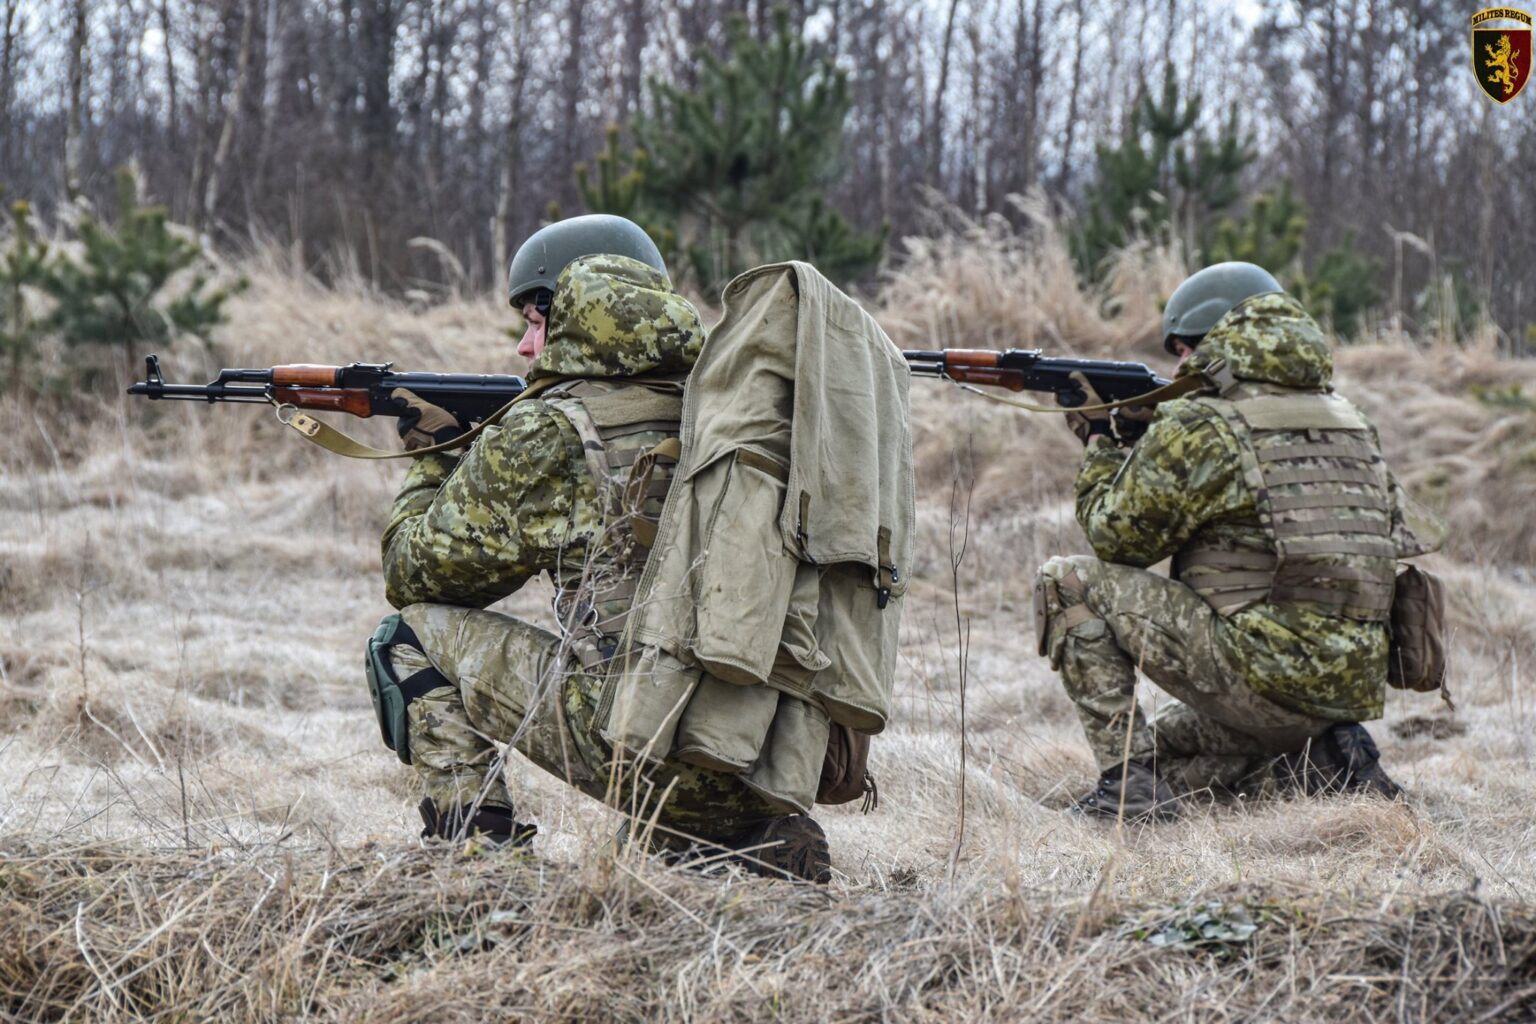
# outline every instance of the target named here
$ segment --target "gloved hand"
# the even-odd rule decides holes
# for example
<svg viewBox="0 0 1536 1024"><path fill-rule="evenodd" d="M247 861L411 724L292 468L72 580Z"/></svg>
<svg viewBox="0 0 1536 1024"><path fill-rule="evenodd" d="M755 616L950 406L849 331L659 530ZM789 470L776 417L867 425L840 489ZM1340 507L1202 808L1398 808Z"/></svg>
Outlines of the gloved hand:
<svg viewBox="0 0 1536 1024"><path fill-rule="evenodd" d="M469 426L453 414L442 408L424 400L409 390L401 388L392 391L390 395L404 410L398 420L397 429L404 442L405 450L410 451L451 441L468 430Z"/></svg>
<svg viewBox="0 0 1536 1024"><path fill-rule="evenodd" d="M1135 444L1145 433L1156 414L1156 406L1131 405L1113 410L1111 415L1118 442L1125 447Z"/></svg>
<svg viewBox="0 0 1536 1024"><path fill-rule="evenodd" d="M1094 389L1084 374L1076 372L1068 376L1082 392L1084 400L1073 405L1064 404L1061 394L1056 395L1057 405L1066 410L1065 420L1068 426L1086 447L1096 435L1112 439L1113 433L1110 415L1107 411L1084 413L1072 411L1076 406L1096 406L1104 404L1102 399Z"/></svg>

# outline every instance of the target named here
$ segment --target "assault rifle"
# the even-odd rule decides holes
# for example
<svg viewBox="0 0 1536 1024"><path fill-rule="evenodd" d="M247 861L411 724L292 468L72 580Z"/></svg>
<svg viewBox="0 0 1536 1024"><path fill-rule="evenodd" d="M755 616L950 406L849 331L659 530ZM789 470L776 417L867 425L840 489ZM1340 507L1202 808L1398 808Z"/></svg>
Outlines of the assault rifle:
<svg viewBox="0 0 1536 1024"><path fill-rule="evenodd" d="M1084 405L1088 397L1071 375L1081 373L1104 402L1111 403L1136 398L1169 384L1142 363L1047 357L1039 349L983 350L969 349L946 349L933 351L903 351L913 375L941 377L965 384L998 386L1014 391L1053 392L1064 407Z"/></svg>
<svg viewBox="0 0 1536 1024"><path fill-rule="evenodd" d="M292 364L259 369L225 369L209 384L168 384L163 381L157 354L146 357L146 380L132 384L127 393L155 400L254 403L267 403L309 410L337 411L360 417L405 415L407 408L390 395L394 390L403 388L473 424L498 411L526 388L524 378L514 375L451 374L393 371L390 364L353 363L343 366Z"/></svg>

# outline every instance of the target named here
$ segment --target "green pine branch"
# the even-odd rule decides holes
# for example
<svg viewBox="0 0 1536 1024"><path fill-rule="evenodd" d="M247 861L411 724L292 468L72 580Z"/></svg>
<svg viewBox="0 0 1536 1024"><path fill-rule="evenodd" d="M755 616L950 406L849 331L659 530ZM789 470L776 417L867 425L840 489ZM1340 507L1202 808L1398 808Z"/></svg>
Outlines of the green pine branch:
<svg viewBox="0 0 1536 1024"><path fill-rule="evenodd" d="M786 12L778 10L773 37L761 42L753 38L744 19L735 18L728 27L729 57L701 51L698 85L691 90L656 80L650 81L651 109L630 124L635 146L627 156L618 149L618 129L610 129L606 148L591 164L576 168L578 186L588 209L628 216L644 226L666 253L676 253L702 286L712 289L755 263L794 258L811 260L835 279L845 280L872 269L883 254L886 232L862 236L826 205L825 190L838 170L841 131L851 103L846 76L828 60L813 58L809 45L793 31Z"/></svg>
<svg viewBox="0 0 1536 1024"><path fill-rule="evenodd" d="M92 215L83 215L75 229L82 247L79 257L55 260L41 286L57 302L48 323L68 345L119 346L131 368L143 342L162 342L183 333L206 339L210 330L224 320L223 305L247 285L243 279L209 290L207 272L195 271L186 285L166 291L175 276L206 264L200 243L171 227L164 207L140 205L137 179L130 169L119 171L116 219L111 225Z"/></svg>

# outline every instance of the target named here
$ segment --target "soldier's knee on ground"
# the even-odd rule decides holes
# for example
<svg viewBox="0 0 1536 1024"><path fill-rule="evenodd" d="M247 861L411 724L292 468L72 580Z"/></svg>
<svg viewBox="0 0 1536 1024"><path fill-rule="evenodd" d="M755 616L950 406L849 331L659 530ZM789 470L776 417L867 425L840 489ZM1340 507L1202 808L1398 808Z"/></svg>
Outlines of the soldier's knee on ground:
<svg viewBox="0 0 1536 1024"><path fill-rule="evenodd" d="M1039 655L1049 657L1053 668L1060 670L1063 650L1069 636L1092 640L1103 637L1108 625L1085 603L1087 583L1084 577L1091 559L1079 556L1049 558L1041 567L1036 578L1034 592L1035 626Z"/></svg>
<svg viewBox="0 0 1536 1024"><path fill-rule="evenodd" d="M385 618L366 644L365 671L371 697L384 743L406 764L412 764L409 741L409 709L411 704L435 690L453 685L431 664L412 628L396 613Z"/></svg>

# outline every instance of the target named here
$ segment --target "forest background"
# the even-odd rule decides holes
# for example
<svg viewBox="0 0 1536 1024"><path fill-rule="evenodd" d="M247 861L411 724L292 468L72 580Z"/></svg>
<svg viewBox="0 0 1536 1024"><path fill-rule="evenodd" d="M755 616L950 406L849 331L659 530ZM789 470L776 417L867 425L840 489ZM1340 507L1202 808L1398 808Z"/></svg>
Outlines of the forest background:
<svg viewBox="0 0 1536 1024"><path fill-rule="evenodd" d="M136 165L145 192L227 252L274 240L322 278L352 270L391 292L489 288L511 246L551 216L600 209L637 214L694 236L769 216L783 196L797 196L791 235L684 262L709 287L753 259L806 255L869 283L887 232L889 261L901 261L904 237L933 233L936 199L973 218L993 214L1024 223L1013 197L1037 190L1076 223L1078 268L1093 276L1110 248L1140 237L1173 237L1194 257L1249 256L1335 297L1350 329L1365 308L1414 324L1464 328L1482 314L1498 322L1515 352L1531 344L1536 223L1536 124L1527 95L1501 107L1480 93L1469 65L1469 5L1423 0L1129 0L792 0L781 23L764 0L0 0L0 180L46 219L71 195L110 207L118 167ZM799 48L789 81L769 69L731 96L702 53L724 57L753 41L771 48L778 28ZM765 92L798 86L834 94L793 106ZM683 109L688 94L705 96L704 118ZM632 158L650 141L650 167Z"/></svg>

